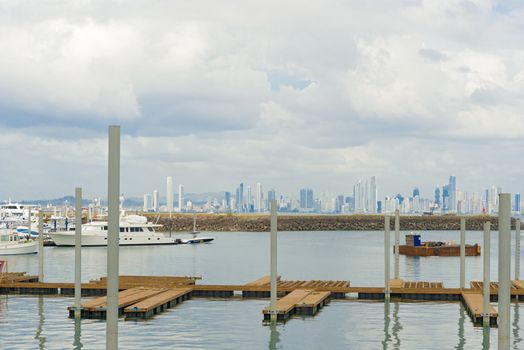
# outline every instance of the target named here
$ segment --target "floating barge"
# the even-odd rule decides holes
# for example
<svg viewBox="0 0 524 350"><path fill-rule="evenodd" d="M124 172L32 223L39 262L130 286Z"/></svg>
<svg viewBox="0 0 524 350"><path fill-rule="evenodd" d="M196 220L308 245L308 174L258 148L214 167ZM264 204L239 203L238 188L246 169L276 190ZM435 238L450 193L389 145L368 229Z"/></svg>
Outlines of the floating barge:
<svg viewBox="0 0 524 350"><path fill-rule="evenodd" d="M411 234L406 236L406 245L399 245L399 254L410 256L460 256L460 245L448 242L433 241L423 242L420 239L420 235L415 235ZM481 248L479 244L469 245L465 245L465 256L479 256L481 253Z"/></svg>

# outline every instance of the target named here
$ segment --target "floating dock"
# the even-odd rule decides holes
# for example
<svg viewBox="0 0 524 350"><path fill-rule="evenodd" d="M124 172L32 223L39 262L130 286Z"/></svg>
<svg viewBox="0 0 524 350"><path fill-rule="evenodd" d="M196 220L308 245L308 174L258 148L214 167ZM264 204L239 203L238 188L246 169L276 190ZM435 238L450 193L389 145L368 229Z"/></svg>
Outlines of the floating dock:
<svg viewBox="0 0 524 350"><path fill-rule="evenodd" d="M496 326L497 324L498 313L492 305L489 306L489 310L485 311L483 305L483 295L481 292L471 291L466 292L462 292L462 302L464 305L474 324L475 325L480 326L483 324L483 320L484 314L489 315L490 326Z"/></svg>
<svg viewBox="0 0 524 350"><path fill-rule="evenodd" d="M318 292L313 290L297 289L277 301L276 307L277 321L286 321L294 314L303 314L312 316L317 313L319 309L329 302L330 292ZM271 315L269 308L267 308L262 311L264 315L264 320L269 322Z"/></svg>
<svg viewBox="0 0 524 350"><path fill-rule="evenodd" d="M239 294L246 298L269 298L270 292L269 275L245 284L233 285L218 285L196 284L200 277L184 276L120 276L119 288L121 299L118 312L128 318L146 319L191 297L229 298ZM323 281L319 280L303 281L288 281L278 278L278 294L283 310L281 319L287 318L294 314L314 314L331 299L351 297L366 300L384 300L384 287L367 287L351 286L349 281ZM467 300L476 297L464 297L464 293L482 293L482 282L474 281L470 282L470 289L446 288L442 282L406 281L397 279L390 281L390 298L400 300L449 301L463 302L468 306ZM74 293L74 283L52 283L34 282L38 278L20 273L11 274L0 281L0 294L66 295L71 297ZM97 318L105 318L106 301L105 297L107 285L105 277L82 284L82 296L103 296L85 303L82 310L82 317ZM514 280L510 291L513 299L522 301L524 296L524 280ZM497 301L498 283L492 282L490 286L491 301ZM297 301L291 297L296 290L301 290L304 297ZM478 317L478 310L471 303L472 318ZM184 290L183 296L177 296L177 292L166 293L171 290ZM160 294L162 296L140 304L139 303ZM137 304L134 315L130 309ZM74 314L74 308L69 308L70 315ZM307 300L304 290L311 296ZM292 305L289 311L285 305ZM492 318L497 317L491 310Z"/></svg>
<svg viewBox="0 0 524 350"><path fill-rule="evenodd" d="M125 308L124 311L126 320L133 319L148 319L170 308L187 300L191 297L191 288L178 288L168 290L148 298Z"/></svg>

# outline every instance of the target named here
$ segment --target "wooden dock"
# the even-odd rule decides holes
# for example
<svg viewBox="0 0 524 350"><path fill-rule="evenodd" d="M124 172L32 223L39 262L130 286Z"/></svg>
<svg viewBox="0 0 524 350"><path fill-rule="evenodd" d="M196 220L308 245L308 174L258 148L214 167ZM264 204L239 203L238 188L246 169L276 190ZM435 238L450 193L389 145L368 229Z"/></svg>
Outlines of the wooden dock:
<svg viewBox="0 0 524 350"><path fill-rule="evenodd" d="M490 324L492 326L498 325L497 324L498 313L492 305L489 306L489 310L485 311L483 305L483 295L481 292L473 291L466 292L462 292L462 301L468 313L472 319L474 325L480 326L483 324L483 320L484 314L489 314Z"/></svg>
<svg viewBox="0 0 524 350"><path fill-rule="evenodd" d="M148 319L184 301L189 299L191 295L191 288L177 288L168 290L148 298L125 308L124 311L126 320L131 319Z"/></svg>
<svg viewBox="0 0 524 350"><path fill-rule="evenodd" d="M286 321L294 314L303 314L312 316L317 313L319 309L329 302L330 292L318 292L314 290L301 289L297 289L277 301L276 307L277 321ZM265 308L263 311L265 321L269 321L271 316L269 308Z"/></svg>
<svg viewBox="0 0 524 350"><path fill-rule="evenodd" d="M125 290L119 293L118 303L119 315L122 315L125 307L135 304L166 291L168 289L152 288L137 287ZM104 297L100 297L82 304L81 309L81 318L98 319L106 319L107 303L107 298L105 295ZM68 307L69 313L69 317L74 317L74 307Z"/></svg>
<svg viewBox="0 0 524 350"><path fill-rule="evenodd" d="M245 298L269 298L270 292L269 275L245 284L231 285L222 285L198 284L199 277L183 276L120 276L120 314L132 318L146 319L191 297L230 298L240 293ZM278 288L279 306L283 310L280 319L286 318L295 313L314 314L331 299L351 297L366 300L384 300L384 287L367 287L351 286L349 281L323 281L319 280L303 281L288 281L278 278ZM474 321L481 313L473 300L482 294L482 282L472 281L469 289L447 288L442 282L406 281L398 279L390 281L391 298L398 300L449 301L463 302L472 314ZM66 295L71 297L74 293L74 283L35 282L35 276L27 276L22 273L16 273L0 282L0 294ZM82 284L82 296L100 296L83 304L82 316L92 318L105 318L106 299L105 295L107 286L105 277ZM524 293L524 280L512 281L511 295L514 300L523 301ZM492 282L490 286L491 301L497 301L498 283ZM146 302L145 300L162 293L162 295ZM182 296L173 290L185 290ZM496 320L496 312L490 311L490 315ZM74 308L69 308L70 315L74 314ZM463 296L472 293L478 296Z"/></svg>

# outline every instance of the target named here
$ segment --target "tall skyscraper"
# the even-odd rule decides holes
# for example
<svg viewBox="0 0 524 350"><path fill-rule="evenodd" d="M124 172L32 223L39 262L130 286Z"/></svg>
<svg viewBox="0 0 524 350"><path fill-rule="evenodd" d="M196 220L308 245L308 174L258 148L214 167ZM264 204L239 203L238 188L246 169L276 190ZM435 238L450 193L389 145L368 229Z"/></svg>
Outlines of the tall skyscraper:
<svg viewBox="0 0 524 350"><path fill-rule="evenodd" d="M440 192L440 191L439 187L436 187L434 192L435 198L434 200L436 208L437 207L441 207Z"/></svg>
<svg viewBox="0 0 524 350"><path fill-rule="evenodd" d="M246 210L247 212L251 212L252 210L252 193L251 186L247 186L246 189Z"/></svg>
<svg viewBox="0 0 524 350"><path fill-rule="evenodd" d="M309 188L302 188L304 189L300 189L300 209L307 209L305 210L313 209L314 205L313 200L313 190Z"/></svg>
<svg viewBox="0 0 524 350"><path fill-rule="evenodd" d="M259 212L263 211L263 198L262 187L261 183L256 183L255 198L255 209L258 213Z"/></svg>
<svg viewBox="0 0 524 350"><path fill-rule="evenodd" d="M226 209L231 209L231 192L226 191L224 194L225 200L225 205Z"/></svg>
<svg viewBox="0 0 524 350"><path fill-rule="evenodd" d="M237 212L243 212L244 210L244 202L243 198L244 194L244 184L240 182L239 186L236 191L235 201L236 205Z"/></svg>
<svg viewBox="0 0 524 350"><path fill-rule="evenodd" d="M185 209L184 189L184 186L181 184L179 185L178 196L178 211L181 212Z"/></svg>
<svg viewBox="0 0 524 350"><path fill-rule="evenodd" d="M415 187L412 192L412 196L413 198L419 196L420 198L420 191L418 187Z"/></svg>
<svg viewBox="0 0 524 350"><path fill-rule="evenodd" d="M166 203L167 211L171 213L173 210L173 204L174 200L173 195L174 197L173 186L173 178L169 175L166 180Z"/></svg>
<svg viewBox="0 0 524 350"><path fill-rule="evenodd" d="M444 185L442 188L442 210L444 211L448 211L449 209L449 185Z"/></svg>
<svg viewBox="0 0 524 350"><path fill-rule="evenodd" d="M454 176L450 176L449 179L449 206L449 210L456 212L457 210L457 194L456 181L456 177Z"/></svg>
<svg viewBox="0 0 524 350"><path fill-rule="evenodd" d="M151 208L151 195L149 194L144 194L143 205L143 211L146 212L150 210Z"/></svg>
<svg viewBox="0 0 524 350"><path fill-rule="evenodd" d="M376 184L376 180L375 176L372 176L370 180L370 185L369 192L370 198L368 206L368 212L373 213L377 213L377 209L378 193Z"/></svg>
<svg viewBox="0 0 524 350"><path fill-rule="evenodd" d="M272 190L269 190L267 196L268 201L268 205L269 207L272 200L276 199L276 193L274 189L270 189Z"/></svg>
<svg viewBox="0 0 524 350"><path fill-rule="evenodd" d="M521 197L520 193L515 193L514 198L514 210L516 213L520 213L521 211Z"/></svg>
<svg viewBox="0 0 524 350"><path fill-rule="evenodd" d="M153 193L153 209L156 213L158 211L159 207L159 199L158 190L154 190Z"/></svg>

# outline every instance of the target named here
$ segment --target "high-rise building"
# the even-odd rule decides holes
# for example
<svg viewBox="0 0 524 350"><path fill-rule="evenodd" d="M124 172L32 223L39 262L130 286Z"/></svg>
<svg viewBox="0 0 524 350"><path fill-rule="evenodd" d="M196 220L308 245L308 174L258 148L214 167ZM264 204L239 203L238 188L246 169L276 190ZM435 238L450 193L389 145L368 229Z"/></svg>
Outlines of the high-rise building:
<svg viewBox="0 0 524 350"><path fill-rule="evenodd" d="M314 205L313 196L313 190L309 188L302 188L304 189L300 189L300 209L304 209L308 210L313 209Z"/></svg>
<svg viewBox="0 0 524 350"><path fill-rule="evenodd" d="M514 210L516 213L520 213L521 211L521 197L520 193L515 193L514 198Z"/></svg>
<svg viewBox="0 0 524 350"><path fill-rule="evenodd" d="M146 212L150 210L151 206L151 195L149 194L144 194L143 205L143 211Z"/></svg>
<svg viewBox="0 0 524 350"><path fill-rule="evenodd" d="M231 193L227 191L224 193L225 201L225 209L231 209Z"/></svg>
<svg viewBox="0 0 524 350"><path fill-rule="evenodd" d="M184 188L185 187L181 184L179 185L178 196L178 211L181 212L185 209Z"/></svg>
<svg viewBox="0 0 524 350"><path fill-rule="evenodd" d="M268 201L268 205L269 207L272 200L276 199L276 193L274 189L270 189L272 190L269 190L267 196Z"/></svg>
<svg viewBox="0 0 524 350"><path fill-rule="evenodd" d="M159 199L158 190L154 190L153 193L153 209L155 212L158 211L159 207Z"/></svg>
<svg viewBox="0 0 524 350"><path fill-rule="evenodd" d="M240 183L236 190L235 203L237 212L243 212L244 206L243 195L244 197L244 184L242 183Z"/></svg>
<svg viewBox="0 0 524 350"><path fill-rule="evenodd" d="M174 197L173 186L173 178L169 175L166 180L166 203L167 211L171 213L173 210L173 204L174 200L173 195Z"/></svg>
<svg viewBox="0 0 524 350"><path fill-rule="evenodd" d="M413 198L418 196L419 198L420 196L420 191L418 187L415 187L412 192L412 196Z"/></svg>
<svg viewBox="0 0 524 350"><path fill-rule="evenodd" d="M456 181L456 177L454 176L450 176L449 179L449 183L448 187L449 191L449 210L455 212L457 211L457 194Z"/></svg>
<svg viewBox="0 0 524 350"><path fill-rule="evenodd" d="M255 210L258 212L260 212L264 210L263 205L263 198L262 187L261 183L257 183L256 185L255 196Z"/></svg>
<svg viewBox="0 0 524 350"><path fill-rule="evenodd" d="M248 212L252 212L252 193L251 186L247 186L246 189L246 211Z"/></svg>
<svg viewBox="0 0 524 350"><path fill-rule="evenodd" d="M440 192L440 191L439 187L436 187L434 194L435 196L434 200L436 208L437 207L441 207Z"/></svg>
<svg viewBox="0 0 524 350"><path fill-rule="evenodd" d="M443 211L447 211L450 209L449 206L449 185L444 185L442 188L442 209Z"/></svg>
<svg viewBox="0 0 524 350"><path fill-rule="evenodd" d="M372 176L370 180L370 185L369 192L370 198L368 208L368 212L373 213L377 213L377 209L378 193L376 184L376 180L375 176Z"/></svg>

